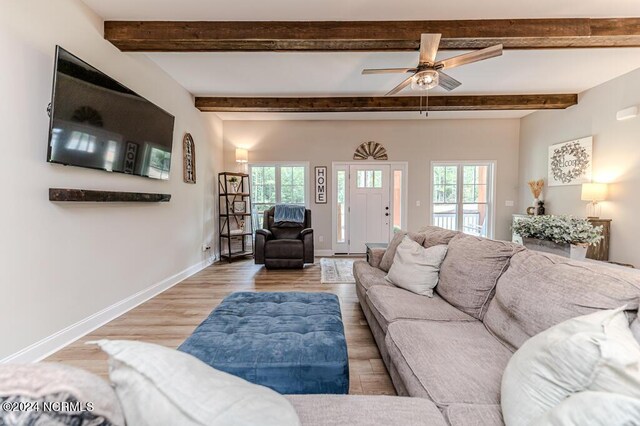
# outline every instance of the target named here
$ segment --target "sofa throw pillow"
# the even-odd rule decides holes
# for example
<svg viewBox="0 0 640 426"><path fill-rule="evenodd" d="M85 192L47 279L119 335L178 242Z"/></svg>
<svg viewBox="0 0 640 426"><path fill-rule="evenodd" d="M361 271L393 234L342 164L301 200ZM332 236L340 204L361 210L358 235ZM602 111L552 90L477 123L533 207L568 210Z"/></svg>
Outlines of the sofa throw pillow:
<svg viewBox="0 0 640 426"><path fill-rule="evenodd" d="M422 244L424 240L424 235L422 234L401 231L396 233L395 233L384 254L382 258L378 267L383 271L388 272L394 260L397 247L402 241L405 236L407 236L411 239L419 244Z"/></svg>
<svg viewBox="0 0 640 426"><path fill-rule="evenodd" d="M640 398L640 346L632 336L623 308L612 310L604 310L565 321L533 337L524 343L510 360L503 374L501 393L502 410L506 426L525 426L536 422L570 396L579 392L590 391L615 393L633 398Z"/></svg>
<svg viewBox="0 0 640 426"><path fill-rule="evenodd" d="M416 242L405 236L396 251L395 257L386 279L396 286L420 295L431 297L433 296L433 289L438 283L440 266L447 253L447 245L439 245L426 249Z"/></svg>
<svg viewBox="0 0 640 426"><path fill-rule="evenodd" d="M36 363L32 364L10 364L0 365L0 402L2 407L29 407L33 409L0 409L0 425L44 425L103 426L124 426L125 422L120 403L116 394L109 384L97 376L84 370L63 364L51 363ZM56 403L60 410L46 410L43 403Z"/></svg>
<svg viewBox="0 0 640 426"><path fill-rule="evenodd" d="M498 279L508 267L511 257L517 252L524 249L524 247L506 242L487 239L463 234L459 234L452 239L448 245L448 253L441 267L440 282L436 290L441 297L458 309L478 319L482 320L495 291L495 287Z"/></svg>
<svg viewBox="0 0 640 426"><path fill-rule="evenodd" d="M636 424L640 418L640 399L633 398L618 394L605 392L583 391L570 396L539 419L533 426L575 426L596 425L619 426L627 426Z"/></svg>
<svg viewBox="0 0 640 426"><path fill-rule="evenodd" d="M636 316L636 317L631 324L630 327L632 333L637 342L640 344L640 316Z"/></svg>
<svg viewBox="0 0 640 426"><path fill-rule="evenodd" d="M264 425L298 426L300 423L295 410L288 400L273 390L244 380L211 367L191 355L154 344L132 341L119 341L101 340L96 343L109 355L110 377L122 405L127 424L139 426L166 426Z"/></svg>
<svg viewBox="0 0 640 426"><path fill-rule="evenodd" d="M456 236L461 233L458 231L454 231L435 226L426 226L417 231L424 236L423 247L428 248L437 245L447 244Z"/></svg>

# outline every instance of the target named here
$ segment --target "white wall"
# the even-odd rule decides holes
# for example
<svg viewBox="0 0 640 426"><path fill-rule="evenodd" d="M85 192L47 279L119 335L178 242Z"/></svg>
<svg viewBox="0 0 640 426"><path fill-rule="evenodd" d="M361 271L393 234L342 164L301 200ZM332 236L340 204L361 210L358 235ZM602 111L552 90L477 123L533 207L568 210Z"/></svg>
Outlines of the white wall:
<svg viewBox="0 0 640 426"><path fill-rule="evenodd" d="M194 109L192 96L142 54L123 54L102 38L102 20L78 0L3 0L0 16L0 121L2 152L0 159L0 179L2 186L0 219L0 359L26 347L113 304L206 260L208 256L200 250L203 241L214 242L215 174L222 169L222 122L211 114L205 115ZM55 44L62 46L176 116L172 157L171 179L167 182L46 163L48 120L45 107L50 103ZM48 187L76 188L171 193L171 202L159 204L98 204L52 203L48 201ZM182 135L191 132L196 143L198 183L190 186L182 182Z"/></svg>
<svg viewBox="0 0 640 426"><path fill-rule="evenodd" d="M363 142L373 140L385 145L390 161L408 161L409 166L408 199L408 229L415 230L429 223L429 210L430 161L451 160L497 160L496 228L495 237L501 239L510 239L510 221L515 207L504 207L507 200L517 201L519 124L519 119L491 120L425 120L404 121L224 121L224 136L225 164L228 170L235 170L234 156L236 146L249 148L249 161L309 161L311 170L316 166L327 166L331 175L331 161L352 161L354 150ZM319 206L313 202L314 193L310 191L316 249L332 249L331 203ZM324 243L317 241L320 235L324 236ZM416 201L420 201L422 206L416 207ZM330 178L328 188L333 186Z"/></svg>
<svg viewBox="0 0 640 426"><path fill-rule="evenodd" d="M640 118L623 121L616 121L616 112L627 107L640 104L640 70L636 70L580 94L578 105L562 111L547 111L537 112L522 119L521 126L520 171L520 210L524 211L532 198L525 183L530 179L547 178L548 146L573 139L592 135L594 147L593 154L593 181L610 183L608 200L602 204L602 217L612 219L612 231L610 252L611 260L633 264L640 268L640 251L637 246L640 224L638 217L640 209ZM581 185L544 188L547 212L551 214L568 214L585 217L586 202L580 200Z"/></svg>

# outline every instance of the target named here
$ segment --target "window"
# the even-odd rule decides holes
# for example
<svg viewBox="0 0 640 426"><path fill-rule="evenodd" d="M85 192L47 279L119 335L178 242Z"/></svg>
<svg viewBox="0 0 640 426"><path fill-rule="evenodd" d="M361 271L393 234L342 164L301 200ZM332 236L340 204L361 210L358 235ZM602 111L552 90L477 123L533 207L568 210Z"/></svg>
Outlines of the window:
<svg viewBox="0 0 640 426"><path fill-rule="evenodd" d="M284 164L266 165L256 164L250 166L250 170L252 194L252 218L254 226L254 230L262 228L262 224L263 212L268 209L279 203L306 205L307 195L307 164Z"/></svg>
<svg viewBox="0 0 640 426"><path fill-rule="evenodd" d="M337 243L346 243L346 188L348 183L347 180L347 174L346 170L337 170L336 175L336 193L337 209L336 214L337 222L336 227L337 231L336 240Z"/></svg>
<svg viewBox="0 0 640 426"><path fill-rule="evenodd" d="M472 235L487 237L491 237L493 233L492 227L493 217L493 173L494 163L472 163L433 163L432 168L433 195L432 202L432 217L431 221L433 225L453 230L459 230Z"/></svg>

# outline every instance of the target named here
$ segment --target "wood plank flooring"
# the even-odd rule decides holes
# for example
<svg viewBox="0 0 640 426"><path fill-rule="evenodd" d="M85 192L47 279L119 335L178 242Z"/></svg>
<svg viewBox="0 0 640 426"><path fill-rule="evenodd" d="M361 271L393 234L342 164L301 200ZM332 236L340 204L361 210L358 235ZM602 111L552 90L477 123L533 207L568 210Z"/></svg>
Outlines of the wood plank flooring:
<svg viewBox="0 0 640 426"><path fill-rule="evenodd" d="M301 270L268 271L262 267L254 265L252 259L233 263L219 262L207 268L84 337L49 357L46 361L61 362L86 369L104 378L108 378L106 356L93 345L84 345L88 341L102 339L124 339L145 341L175 348L181 344L221 301L224 297L235 291L306 291L335 293L340 300L348 348L350 372L350 394L378 394L395 395L395 391L358 302L354 284L320 284L320 261Z"/></svg>

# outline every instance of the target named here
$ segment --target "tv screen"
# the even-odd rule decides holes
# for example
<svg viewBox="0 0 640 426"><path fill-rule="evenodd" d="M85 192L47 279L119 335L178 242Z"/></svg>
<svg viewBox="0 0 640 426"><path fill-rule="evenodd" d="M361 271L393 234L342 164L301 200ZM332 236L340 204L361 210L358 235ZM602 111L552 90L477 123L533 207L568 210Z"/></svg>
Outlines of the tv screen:
<svg viewBox="0 0 640 426"><path fill-rule="evenodd" d="M174 117L170 114L65 50L57 45L51 112L48 153L49 162L130 174L158 179L169 179L173 137Z"/></svg>

